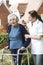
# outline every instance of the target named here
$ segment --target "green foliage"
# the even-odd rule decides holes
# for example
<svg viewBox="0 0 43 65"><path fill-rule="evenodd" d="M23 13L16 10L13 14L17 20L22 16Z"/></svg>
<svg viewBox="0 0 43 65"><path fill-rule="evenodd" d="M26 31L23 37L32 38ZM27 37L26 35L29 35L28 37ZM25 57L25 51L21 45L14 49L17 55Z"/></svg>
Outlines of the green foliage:
<svg viewBox="0 0 43 65"><path fill-rule="evenodd" d="M4 46L8 45L8 33L3 33L1 34L0 35L0 49L6 47Z"/></svg>
<svg viewBox="0 0 43 65"><path fill-rule="evenodd" d="M8 41L8 34L6 33L4 34L0 34L0 44L5 43L9 42Z"/></svg>

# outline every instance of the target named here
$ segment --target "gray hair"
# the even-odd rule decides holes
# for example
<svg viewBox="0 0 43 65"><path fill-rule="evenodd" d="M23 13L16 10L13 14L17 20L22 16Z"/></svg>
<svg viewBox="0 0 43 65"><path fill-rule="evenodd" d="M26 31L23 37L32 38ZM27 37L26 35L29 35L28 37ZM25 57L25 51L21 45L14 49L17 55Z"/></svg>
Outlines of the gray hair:
<svg viewBox="0 0 43 65"><path fill-rule="evenodd" d="M13 13L12 13L8 15L8 23L12 23L10 21L11 18L14 18L16 21L17 23L19 20L19 19L17 15Z"/></svg>

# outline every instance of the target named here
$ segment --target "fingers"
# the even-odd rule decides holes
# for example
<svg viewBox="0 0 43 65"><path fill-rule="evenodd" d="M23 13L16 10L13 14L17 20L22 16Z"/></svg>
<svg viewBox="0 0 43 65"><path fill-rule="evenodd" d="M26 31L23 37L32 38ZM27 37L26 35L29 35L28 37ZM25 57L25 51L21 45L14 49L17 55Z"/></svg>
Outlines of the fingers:
<svg viewBox="0 0 43 65"><path fill-rule="evenodd" d="M25 47L21 47L21 50L25 50Z"/></svg>
<svg viewBox="0 0 43 65"><path fill-rule="evenodd" d="M30 37L29 36L28 34L25 34L25 37L26 39Z"/></svg>

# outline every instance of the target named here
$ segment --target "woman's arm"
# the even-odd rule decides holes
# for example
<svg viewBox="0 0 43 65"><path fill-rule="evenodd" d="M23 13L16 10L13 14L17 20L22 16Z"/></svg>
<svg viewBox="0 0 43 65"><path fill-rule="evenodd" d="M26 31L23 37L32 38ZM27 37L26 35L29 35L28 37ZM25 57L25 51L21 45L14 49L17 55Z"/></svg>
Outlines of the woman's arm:
<svg viewBox="0 0 43 65"><path fill-rule="evenodd" d="M38 34L33 36L34 35L27 35L26 33L25 37L28 38L35 39L36 40L40 40L43 36L43 24L41 22L38 26Z"/></svg>
<svg viewBox="0 0 43 65"><path fill-rule="evenodd" d="M29 38L39 40L42 38L42 35L36 35L34 36L26 34L25 37L25 38Z"/></svg>

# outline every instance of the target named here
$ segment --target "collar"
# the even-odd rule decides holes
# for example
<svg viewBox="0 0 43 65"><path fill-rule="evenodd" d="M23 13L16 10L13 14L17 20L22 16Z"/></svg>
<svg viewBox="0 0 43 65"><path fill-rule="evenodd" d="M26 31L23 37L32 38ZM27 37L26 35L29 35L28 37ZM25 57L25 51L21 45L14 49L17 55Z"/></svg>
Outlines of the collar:
<svg viewBox="0 0 43 65"><path fill-rule="evenodd" d="M31 25L35 25L39 23L39 22L38 18L33 24L31 22Z"/></svg>

